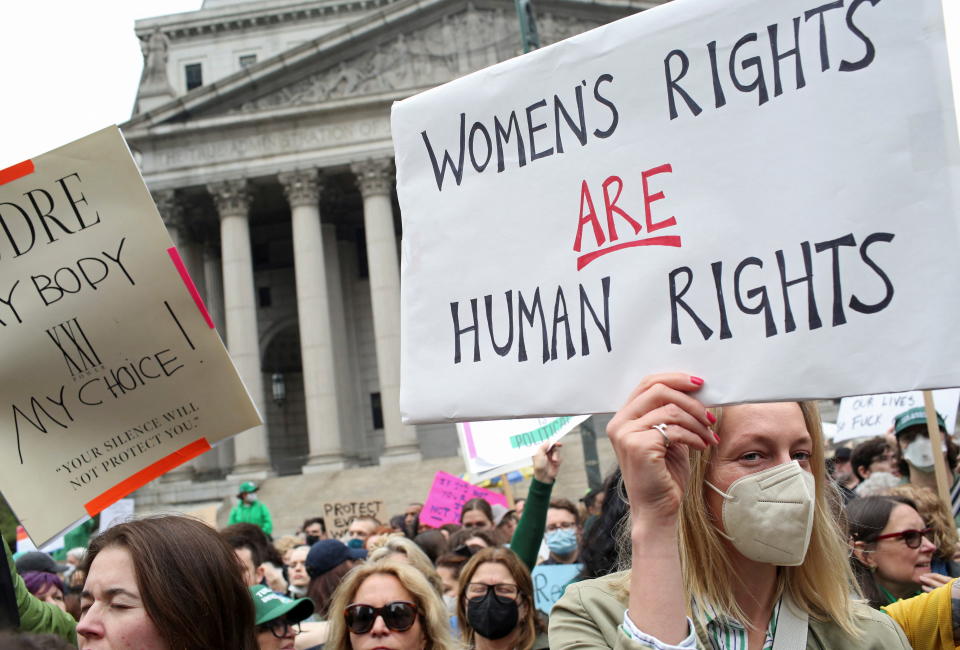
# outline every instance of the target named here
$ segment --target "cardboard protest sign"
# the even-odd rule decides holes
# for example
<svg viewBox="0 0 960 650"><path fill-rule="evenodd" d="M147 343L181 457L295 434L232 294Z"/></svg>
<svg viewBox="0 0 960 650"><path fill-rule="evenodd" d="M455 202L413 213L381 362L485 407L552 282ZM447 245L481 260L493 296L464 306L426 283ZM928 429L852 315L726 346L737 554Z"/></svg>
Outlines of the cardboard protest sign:
<svg viewBox="0 0 960 650"><path fill-rule="evenodd" d="M118 129L112 127L0 172L0 397L0 488L33 540L41 545L80 517L95 514L165 472L208 450L212 443L259 424L260 420L171 241Z"/></svg>
<svg viewBox="0 0 960 650"><path fill-rule="evenodd" d="M17 538L16 549L19 552L34 551L39 550L50 554L65 548L65 536L73 530L86 523L90 518L85 517L80 520L67 527L61 534L52 538L38 548L30 538L26 530L22 525L18 525L16 531Z"/></svg>
<svg viewBox="0 0 960 650"><path fill-rule="evenodd" d="M867 395L843 398L838 411L835 434L833 438L834 443L861 437L883 435L893 426L894 418L901 413L912 408L925 406L922 391L910 391L898 393ZM947 423L948 433L952 433L960 401L960 389L933 390L934 406Z"/></svg>
<svg viewBox="0 0 960 650"><path fill-rule="evenodd" d="M366 500L364 501L348 501L328 502L323 504L322 511L327 532L330 537L339 538L345 533L351 521L357 517L372 517L382 522L383 500Z"/></svg>
<svg viewBox="0 0 960 650"><path fill-rule="evenodd" d="M707 379L698 396L708 404L825 397L960 385L960 305L942 295L960 282L957 222L960 161L940 1L818 3L803 0L675 0L395 103L392 121L403 222L401 410L407 422L454 421L615 411L644 374L680 370Z"/></svg>
<svg viewBox="0 0 960 650"><path fill-rule="evenodd" d="M463 504L467 501L474 498L482 498L492 505L497 504L507 506L507 499L501 494L475 486L449 473L437 471L430 491L419 516L420 523L437 528L448 523L460 523L460 515Z"/></svg>
<svg viewBox="0 0 960 650"><path fill-rule="evenodd" d="M582 564L559 564L557 565L539 565L534 568L531 575L533 583L536 608L548 616L554 605L562 596L566 587L582 571Z"/></svg>
<svg viewBox="0 0 960 650"><path fill-rule="evenodd" d="M527 466L539 447L546 442L556 442L590 416L565 416L558 418L536 418L492 421L464 422L457 424L461 447L468 472L476 479L482 479L514 469L518 461Z"/></svg>

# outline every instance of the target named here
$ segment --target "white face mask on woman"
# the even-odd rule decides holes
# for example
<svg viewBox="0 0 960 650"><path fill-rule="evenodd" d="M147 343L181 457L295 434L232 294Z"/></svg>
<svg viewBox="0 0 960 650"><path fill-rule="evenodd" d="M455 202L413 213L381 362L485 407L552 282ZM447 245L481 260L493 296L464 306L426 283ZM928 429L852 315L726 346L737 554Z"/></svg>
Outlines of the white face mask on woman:
<svg viewBox="0 0 960 650"><path fill-rule="evenodd" d="M710 483L705 483L724 498L722 515L724 531L717 530L745 557L754 561L783 566L796 566L802 564L809 544L813 526L815 485L814 477L800 466L799 461L792 461L741 478L733 482L725 493Z"/></svg>

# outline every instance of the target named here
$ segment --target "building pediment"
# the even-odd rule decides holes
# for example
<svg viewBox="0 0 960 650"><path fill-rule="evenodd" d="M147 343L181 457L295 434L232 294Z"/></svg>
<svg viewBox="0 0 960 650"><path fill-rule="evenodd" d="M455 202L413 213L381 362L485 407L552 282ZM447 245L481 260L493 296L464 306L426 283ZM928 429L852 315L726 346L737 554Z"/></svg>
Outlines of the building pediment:
<svg viewBox="0 0 960 650"><path fill-rule="evenodd" d="M293 113L336 110L354 104L385 104L520 54L519 28L513 0L412 0L394 5L209 85L204 86L130 120L122 127L128 138L155 132L164 125L183 127L226 124L272 118ZM584 0L538 1L538 25L543 45L555 42L660 2L653 0L612 0L608 3Z"/></svg>

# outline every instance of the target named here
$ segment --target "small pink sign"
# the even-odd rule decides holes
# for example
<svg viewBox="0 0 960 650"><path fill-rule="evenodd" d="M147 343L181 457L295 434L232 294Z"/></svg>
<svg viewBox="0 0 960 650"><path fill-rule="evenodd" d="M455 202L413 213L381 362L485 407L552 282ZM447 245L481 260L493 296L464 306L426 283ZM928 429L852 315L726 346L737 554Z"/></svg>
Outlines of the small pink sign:
<svg viewBox="0 0 960 650"><path fill-rule="evenodd" d="M474 485L446 472L438 471L435 476L429 495L420 514L420 522L433 527L438 527L448 523L460 523L461 508L466 501L478 497L482 498L492 505L497 504L507 506L507 501L504 495Z"/></svg>

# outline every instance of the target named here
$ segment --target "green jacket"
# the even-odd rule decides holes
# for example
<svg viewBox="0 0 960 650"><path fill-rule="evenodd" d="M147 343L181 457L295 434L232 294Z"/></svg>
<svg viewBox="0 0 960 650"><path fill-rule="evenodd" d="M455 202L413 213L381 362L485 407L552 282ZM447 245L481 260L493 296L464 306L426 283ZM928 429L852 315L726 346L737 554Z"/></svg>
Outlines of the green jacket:
<svg viewBox="0 0 960 650"><path fill-rule="evenodd" d="M623 581L623 572L568 585L564 594L551 611L549 630L551 650L595 648L615 648L619 650L645 650L651 646L629 638L620 628L628 601L618 597L614 584ZM809 623L806 649L814 650L910 650L910 645L901 629L889 616L862 603L855 603L853 606L864 635L858 639L852 639L837 625L829 621L824 622L811 619ZM703 628L696 622L697 650L709 650L712 646Z"/></svg>
<svg viewBox="0 0 960 650"><path fill-rule="evenodd" d="M249 523L259 526L267 536L272 535L272 520L268 508L261 501L257 500L250 504L241 502L232 508L229 518L228 525L232 525L238 523Z"/></svg>
<svg viewBox="0 0 960 650"><path fill-rule="evenodd" d="M53 634L77 645L76 622L72 617L53 604L42 602L31 594L27 589L22 579L18 574L7 544L3 542L8 568L12 579L20 617L20 629L25 632L40 634Z"/></svg>
<svg viewBox="0 0 960 650"><path fill-rule="evenodd" d="M532 477L522 516L515 530L510 543L510 549L514 551L531 572L536 565L538 553L543 539L547 516L553 484L543 483Z"/></svg>

